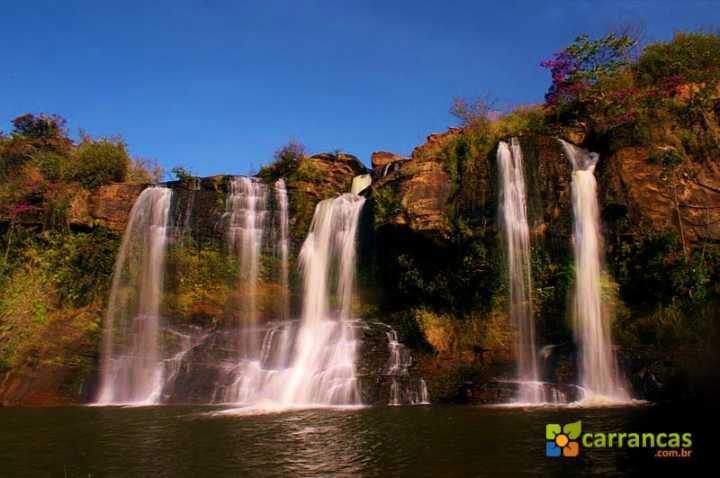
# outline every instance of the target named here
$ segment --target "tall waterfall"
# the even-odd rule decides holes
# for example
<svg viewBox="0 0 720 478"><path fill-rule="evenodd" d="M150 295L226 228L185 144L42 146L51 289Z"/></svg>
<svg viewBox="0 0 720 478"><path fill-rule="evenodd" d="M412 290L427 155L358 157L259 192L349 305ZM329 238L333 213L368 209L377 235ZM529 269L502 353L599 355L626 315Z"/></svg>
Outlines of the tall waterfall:
<svg viewBox="0 0 720 478"><path fill-rule="evenodd" d="M620 377L612 347L609 319L601 304L601 279L603 271L601 257L602 242L596 180L593 172L599 158L596 153L590 153L564 141L560 140L565 151L573 166L572 181L572 199L574 218L574 251L576 272L574 306L574 319L576 339L580 348L580 365L581 383L588 393L589 397L600 396L615 400L628 400L629 396Z"/></svg>
<svg viewBox="0 0 720 478"><path fill-rule="evenodd" d="M280 312L280 317L284 320L288 319L290 314L289 307L289 242L288 209L288 199L285 181L281 178L275 182L274 188L276 205L278 210L278 226L279 234L277 242L281 264L280 265L280 283L282 290L282 300Z"/></svg>
<svg viewBox="0 0 720 478"><path fill-rule="evenodd" d="M156 403L160 397L163 381L163 364L161 360L159 307L163 286L163 278L169 213L172 191L163 187L149 187L142 192L133 206L115 265L108 308L105 319L101 361L101 384L97 404L129 403Z"/></svg>
<svg viewBox="0 0 720 478"><path fill-rule="evenodd" d="M322 201L317 205L308 235L302 247L300 259L304 275L304 294L302 320L297 340L295 357L282 397L283 403L328 404L360 404L355 375L355 355L356 343L352 326L348 322L350 317L354 284L357 230L360 212L365 201L362 197L352 194L344 194L336 198ZM330 306L330 294L334 290L339 306L333 311ZM336 284L330 284L333 270L336 270Z"/></svg>
<svg viewBox="0 0 720 478"><path fill-rule="evenodd" d="M523 168L523 157L518 138L512 138L510 146L502 141L498 144L497 156L500 184L500 197L498 209L503 241L505 247L509 281L509 315L515 331L515 349L519 392L518 401L526 403L537 403L542 401L542 389L537 382L539 378L535 339L535 328L532 308L529 229L527 218L526 189Z"/></svg>
<svg viewBox="0 0 720 478"><path fill-rule="evenodd" d="M265 232L266 218L268 214L267 203L267 187L258 178L246 177L236 177L231 180L230 191L226 201L227 241L231 254L238 258L241 275L239 288L241 303L239 322L241 327L237 336L241 353L248 357L255 357L259 351L259 346L254 329L258 324L257 289L260 256Z"/></svg>

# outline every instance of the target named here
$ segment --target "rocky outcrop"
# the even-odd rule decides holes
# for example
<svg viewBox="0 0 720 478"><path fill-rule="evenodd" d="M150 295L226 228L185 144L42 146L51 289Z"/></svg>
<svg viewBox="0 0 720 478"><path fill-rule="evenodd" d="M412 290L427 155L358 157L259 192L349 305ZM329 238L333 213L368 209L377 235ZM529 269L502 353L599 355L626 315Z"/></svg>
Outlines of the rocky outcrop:
<svg viewBox="0 0 720 478"><path fill-rule="evenodd" d="M525 136L520 139L524 159L528 215L528 221L534 235L539 238L568 240L570 233L572 218L571 190L572 168L570 162L566 157L557 138L546 136Z"/></svg>
<svg viewBox="0 0 720 478"><path fill-rule="evenodd" d="M385 175L377 175L373 186L374 196L383 215L380 219L380 224L406 227L415 232L438 237L447 237L449 230L447 214L452 187L451 179L447 171L441 152L448 141L460 134L461 130L457 128L452 128L446 132L428 136L426 143L414 149L410 160L403 161L401 157L384 153L382 158L386 160L392 157L399 158L399 166L394 168Z"/></svg>
<svg viewBox="0 0 720 478"><path fill-rule="evenodd" d="M300 191L318 200L337 195L349 191L354 177L368 172L367 168L355 156L344 153L321 153L307 157L301 166L303 170L297 175L288 179L288 188Z"/></svg>
<svg viewBox="0 0 720 478"><path fill-rule="evenodd" d="M130 212L137 197L147 185L143 184L116 183L100 187L92 192L82 189L76 194L71 203L68 220L71 225L76 226L94 227L98 225L119 233L123 232L127 223Z"/></svg>
<svg viewBox="0 0 720 478"><path fill-rule="evenodd" d="M720 164L711 161L703 162L687 161L675 166L664 164L660 158L672 150L659 148L652 156L647 148L637 147L627 147L621 149L608 159L602 175L601 186L602 198L606 208L610 208L614 215L626 216L633 224L649 227L654 231L676 233L687 245L702 240L720 241Z"/></svg>
<svg viewBox="0 0 720 478"><path fill-rule="evenodd" d="M410 159L391 152L381 151L371 153L371 163L373 171L383 168L389 164L399 161Z"/></svg>

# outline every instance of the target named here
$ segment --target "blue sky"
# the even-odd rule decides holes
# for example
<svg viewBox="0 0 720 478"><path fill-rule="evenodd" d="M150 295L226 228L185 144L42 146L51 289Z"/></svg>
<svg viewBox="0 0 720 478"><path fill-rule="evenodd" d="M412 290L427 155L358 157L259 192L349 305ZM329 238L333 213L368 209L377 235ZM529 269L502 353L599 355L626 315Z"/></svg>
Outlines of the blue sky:
<svg viewBox="0 0 720 478"><path fill-rule="evenodd" d="M232 1L220 0L124 1L20 1L3 2L0 11L0 130L9 131L11 118L26 112L58 113L66 118L74 136L80 126L94 136L122 134L132 154L154 159L167 169L180 164L199 176L219 173L248 174L270 160L274 151L292 137L305 144L310 153L339 149L356 155L368 164L371 151L386 150L407 154L430 133L454 124L448 110L453 97L492 97L500 108L541 101L549 81L539 62L583 33L598 35L626 23L642 25L646 41L671 39L673 31L720 27L720 2L714 1L482 1Z"/></svg>

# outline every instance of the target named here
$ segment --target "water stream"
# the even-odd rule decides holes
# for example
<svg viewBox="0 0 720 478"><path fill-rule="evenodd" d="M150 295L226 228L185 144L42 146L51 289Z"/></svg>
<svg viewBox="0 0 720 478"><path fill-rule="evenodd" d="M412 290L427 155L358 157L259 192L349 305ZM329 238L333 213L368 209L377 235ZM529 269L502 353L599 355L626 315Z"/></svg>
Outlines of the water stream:
<svg viewBox="0 0 720 478"><path fill-rule="evenodd" d="M532 306L532 283L530 263L530 237L527 217L526 188L523 167L523 155L518 139L512 137L510 145L503 141L498 144L497 157L500 181L499 219L506 256L509 284L509 315L514 331L514 342L518 389L517 401L525 403L538 403L543 401L543 387L538 386L539 378L535 337L535 327Z"/></svg>
<svg viewBox="0 0 720 478"><path fill-rule="evenodd" d="M575 273L574 322L576 339L580 352L579 367L582 387L588 391L584 400L597 400L626 401L630 399L619 373L613 349L608 312L603 305L601 295L601 287L603 275L602 258L602 240L596 182L594 171L599 158L597 154L588 152L561 140L562 145L573 167L572 180L572 199L574 219L573 233L574 243Z"/></svg>
<svg viewBox="0 0 720 478"><path fill-rule="evenodd" d="M100 404L135 403L154 403L159 400L163 382L164 367L161 355L162 351L159 310L163 284L164 266L172 190L164 187L149 187L142 192L133 206L115 265L108 308L105 319L101 361L101 383L96 402Z"/></svg>

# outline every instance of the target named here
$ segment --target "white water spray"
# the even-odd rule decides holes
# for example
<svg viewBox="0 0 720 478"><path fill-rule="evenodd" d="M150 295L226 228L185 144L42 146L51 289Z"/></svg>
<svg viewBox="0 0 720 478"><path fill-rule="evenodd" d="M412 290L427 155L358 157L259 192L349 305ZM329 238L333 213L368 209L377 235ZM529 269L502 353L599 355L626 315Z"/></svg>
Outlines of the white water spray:
<svg viewBox="0 0 720 478"><path fill-rule="evenodd" d="M574 306L574 321L576 338L580 351L580 365L581 385L587 392L585 399L592 400L598 397L618 401L629 401L629 396L620 377L612 347L609 319L601 303L601 279L603 271L601 258L602 242L596 180L593 172L599 158L596 153L590 153L564 141L560 140L567 155L573 166L572 181L572 199L574 218L574 251L576 272Z"/></svg>
<svg viewBox="0 0 720 478"><path fill-rule="evenodd" d="M162 291L166 248L169 211L173 191L163 187L149 187L142 192L132 208L115 265L108 308L105 319L103 343L101 355L101 384L96 404L122 404L155 403L159 400L163 382L163 364L161 359L159 310Z"/></svg>
<svg viewBox="0 0 720 478"><path fill-rule="evenodd" d="M267 188L258 178L244 177L232 178L230 185L230 193L226 201L227 241L231 254L238 258L241 272L240 288L243 305L240 311L240 326L238 336L238 344L241 354L247 357L255 357L259 351L255 330L258 324L257 289L260 255L264 238L266 218L268 214L267 205Z"/></svg>
<svg viewBox="0 0 720 478"><path fill-rule="evenodd" d="M532 306L532 284L530 264L530 240L527 216L526 189L523 167L523 157L518 138L511 138L511 146L502 141L498 144L497 156L500 184L499 217L505 246L509 281L509 314L515 333L514 343L515 347L517 382L519 386L517 401L525 403L538 403L542 401L542 387L537 386L539 378L535 339L535 327Z"/></svg>
<svg viewBox="0 0 720 478"><path fill-rule="evenodd" d="M352 194L344 194L336 198L322 201L317 205L308 236L299 255L304 275L304 295L302 321L298 335L295 357L282 397L282 403L350 405L360 403L355 376L356 344L353 328L349 323L354 283L357 230L360 212L365 201L362 197ZM334 267L337 271L337 282L334 288L340 305L334 315L330 313L331 273Z"/></svg>
<svg viewBox="0 0 720 478"><path fill-rule="evenodd" d="M288 319L290 314L289 307L289 243L288 198L285 180L281 178L275 182L274 188L276 205L278 212L279 237L277 243L281 263L280 278L280 282L282 290L282 301L280 313L280 318L284 320Z"/></svg>
<svg viewBox="0 0 720 478"><path fill-rule="evenodd" d="M409 376L409 369L412 365L413 359L409 350L399 341L397 332L392 327L385 325L388 329L386 333L389 354L387 363L385 369L385 373L390 379L390 397L387 405L395 406L399 406L405 403L413 405L421 405L430 404L426 382L423 378L415 379Z"/></svg>
<svg viewBox="0 0 720 478"><path fill-rule="evenodd" d="M356 342L354 331L356 326L350 318L354 284L357 228L361 209L365 201L362 197L348 193L335 198L321 201L316 207L310 230L300 253L304 290L302 316L301 321L282 321L269 328L265 333L260 353L254 358L242 361L236 365L235 381L224 394L224 401L262 407L270 404L279 409L298 407L337 405L361 405L355 376ZM335 297L336 306L331 306L331 297Z"/></svg>

